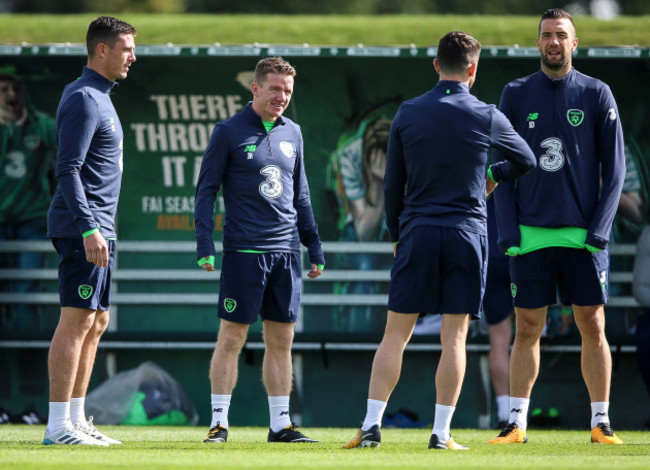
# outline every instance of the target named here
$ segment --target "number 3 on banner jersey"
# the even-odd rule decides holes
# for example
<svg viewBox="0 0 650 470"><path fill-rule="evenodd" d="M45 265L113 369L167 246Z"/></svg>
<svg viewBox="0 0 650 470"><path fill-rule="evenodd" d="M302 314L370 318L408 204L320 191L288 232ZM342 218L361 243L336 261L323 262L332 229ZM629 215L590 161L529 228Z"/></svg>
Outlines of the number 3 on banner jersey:
<svg viewBox="0 0 650 470"><path fill-rule="evenodd" d="M27 173L27 169L26 160L24 153L19 151L11 151L6 154L6 158L7 162L5 169L5 173L8 178L15 179L20 179L24 178Z"/></svg>
<svg viewBox="0 0 650 470"><path fill-rule="evenodd" d="M266 176L266 180L259 185L259 191L265 198L274 199L282 195L283 191L283 186L281 180L282 171L278 166L272 165L264 166L260 171L261 174Z"/></svg>
<svg viewBox="0 0 650 470"><path fill-rule="evenodd" d="M546 149L546 151L540 158L539 165L543 170L551 172L557 171L563 167L565 162L565 157L562 152L563 146L561 140L553 137L554 138L548 138L541 142L541 147Z"/></svg>

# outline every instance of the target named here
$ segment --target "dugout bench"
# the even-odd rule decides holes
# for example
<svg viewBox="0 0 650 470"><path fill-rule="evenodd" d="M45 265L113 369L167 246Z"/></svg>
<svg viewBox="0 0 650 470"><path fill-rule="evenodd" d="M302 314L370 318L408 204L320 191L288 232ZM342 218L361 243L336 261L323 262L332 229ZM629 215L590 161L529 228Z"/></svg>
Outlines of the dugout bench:
<svg viewBox="0 0 650 470"><path fill-rule="evenodd" d="M205 272L195 264L195 242L139 241L119 241L113 284L111 323L99 346L105 353L108 376L117 372L115 356L131 350L149 350L152 355L163 351L200 350L211 351L214 347L217 331L216 311L219 271ZM341 255L363 253L392 259L392 244L377 242L326 242L323 247L328 263L323 275L313 280L306 277L307 269L303 270L302 320L297 326L293 349L295 354L317 353L324 368L329 368L345 352L373 352L381 341L387 302L387 292L390 276L389 269L341 269ZM611 257L616 260L610 274L610 284L614 293L606 307L608 338L613 353L614 367L622 354L634 353L636 349L630 330L643 309L631 294L633 258L637 249L632 243L611 246ZM31 304L48 311L47 318L58 320L57 262L58 257L49 241L0 241L0 253L41 252L47 255L45 268L32 270L0 268L0 281L27 280L39 280L44 291L25 294L0 292L0 306ZM475 391L479 411L479 427L488 428L490 422L491 390L487 358L489 347L487 335L478 322L472 322L467 345L468 357L474 355L478 360L481 386ZM17 349L48 349L55 323L32 331L12 331L5 328L0 331L0 348ZM372 309L374 331L340 329L329 319L333 316L345 316L347 311L355 308ZM581 347L575 335L567 338L543 338L542 352L560 359L561 355L580 353ZM414 335L406 351L412 353L440 353L440 344L438 335ZM243 360L253 363L256 352L265 348L258 323L252 327L242 355ZM376 293L358 293L337 287L363 282L379 286ZM295 366L296 386L300 390L303 371ZM186 312L199 320L185 320ZM156 318L165 318L169 324L163 325ZM222 246L217 242L217 252L221 252ZM304 268L309 263L303 259Z"/></svg>
<svg viewBox="0 0 650 470"><path fill-rule="evenodd" d="M120 241L113 280L112 309L112 321L99 347L117 349L141 348L162 349L213 349L216 331L193 330L145 331L124 330L120 326L120 309L127 307L163 307L176 306L176 310L195 307L215 306L218 301L217 287L220 271L206 272L195 266L195 242L131 241ZM355 269L336 269L336 255L351 253L392 256L391 243L371 242L325 242L323 247L328 263L323 275L315 279L308 279L304 268L302 307L308 311L313 308L372 307L385 310L387 303L387 286L391 277L388 269L365 270ZM612 347L624 352L633 352L632 337L628 334L642 308L631 294L631 286L633 279L632 262L637 248L632 244L620 244L609 247L612 259L624 261L614 265L610 275L610 290L614 292L605 310L623 313L609 337ZM50 265L40 269L18 269L0 268L0 281L38 280L45 285L45 292L31 292L27 294L0 292L0 305L27 304L45 306L58 306L57 269L54 265L56 255L50 241L1 241L0 253L41 252L51 257ZM330 328L317 331L299 322L296 329L294 350L361 350L374 349L381 338L381 332L370 333L363 331L334 331ZM3 330L0 334L0 347L48 347L51 331L15 332ZM336 283L372 283L385 286L384 293L334 293L331 286ZM414 350L440 350L436 336L414 336L410 348ZM479 334L470 332L467 351L487 351L487 342L478 338ZM573 352L579 350L579 345L556 340L555 344L544 344L546 349ZM252 329L246 348L264 348L259 333ZM189 268L179 269L177 263L167 261L172 254L183 256ZM160 285L163 289L139 289L140 284ZM193 292L188 290L187 285L200 285L206 288ZM138 260L158 256L162 263L152 259L144 263ZM221 243L216 243L218 253L223 249ZM127 267L123 261L126 257L131 259ZM121 287L128 284L127 290Z"/></svg>

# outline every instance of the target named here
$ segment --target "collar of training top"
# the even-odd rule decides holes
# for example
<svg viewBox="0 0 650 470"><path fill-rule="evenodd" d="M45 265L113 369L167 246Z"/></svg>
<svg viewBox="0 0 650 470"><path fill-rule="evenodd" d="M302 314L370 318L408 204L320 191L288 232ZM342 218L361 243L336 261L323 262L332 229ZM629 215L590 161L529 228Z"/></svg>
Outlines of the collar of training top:
<svg viewBox="0 0 650 470"><path fill-rule="evenodd" d="M119 86L117 82L109 80L94 70L84 65L83 69L82 74L80 78L86 78L93 84L101 91L108 94L112 91L114 87Z"/></svg>
<svg viewBox="0 0 650 470"><path fill-rule="evenodd" d="M458 81L450 80L440 80L434 88L440 90L441 88L443 93L448 94L469 93L469 89L466 84Z"/></svg>
<svg viewBox="0 0 650 470"><path fill-rule="evenodd" d="M243 110L251 121L252 122L262 125L262 120L260 116L253 110L252 105L252 101L249 101ZM276 121L276 125L285 125L286 123L282 116L279 116Z"/></svg>

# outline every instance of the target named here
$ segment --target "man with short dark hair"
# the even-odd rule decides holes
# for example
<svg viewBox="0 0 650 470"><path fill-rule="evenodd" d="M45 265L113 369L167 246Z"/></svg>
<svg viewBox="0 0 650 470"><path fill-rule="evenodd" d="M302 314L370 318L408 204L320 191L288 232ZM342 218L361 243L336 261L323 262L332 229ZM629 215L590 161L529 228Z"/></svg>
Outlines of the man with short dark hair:
<svg viewBox="0 0 650 470"><path fill-rule="evenodd" d="M495 192L500 249L511 257L510 268L516 318L516 329L510 364L510 422L497 437L487 442L493 444L525 443L528 411L532 389L539 372L540 356L540 338L545 324L548 306L557 302L557 291L563 304L572 304L576 324L582 337L581 360L582 371L591 401L591 442L606 444L623 444L611 429L608 412L611 375L611 353L605 334L604 304L608 301L609 256L607 246L625 175L624 141L616 103L609 87L601 81L580 73L572 67L572 55L578 45L573 18L563 9L550 9L543 13L538 28L537 47L541 55L541 67L537 73L506 84L499 106L538 157L539 167L517 184L504 184Z"/></svg>
<svg viewBox="0 0 650 470"><path fill-rule="evenodd" d="M50 398L48 422L43 444L82 445L107 445L121 443L100 433L85 416L84 403L99 341L109 322L110 286L116 248L115 216L117 208L122 176L123 131L110 97L117 80L126 78L130 67L136 60L134 38L137 31L130 25L113 17L100 17L90 23L87 34L88 60L80 78L66 86L57 109L56 128L59 151L55 175L59 183L48 213L48 234L60 256L59 273L59 290L61 306L61 316L50 347L48 362L50 381Z"/></svg>
<svg viewBox="0 0 650 470"><path fill-rule="evenodd" d="M404 350L410 339L418 316L426 312L442 314L441 343L442 351L436 375L436 400L434 424L429 443L429 449L461 450L468 449L452 440L450 424L460 392L466 365L465 344L470 318L479 318L485 282L487 256L486 197L500 181L518 178L535 167L534 156L524 141L495 107L482 102L468 92L476 78L481 44L468 34L454 30L441 38L434 66L441 78L433 90L402 104L391 125L384 183L386 219L390 237L394 244L395 261L391 273L387 322L384 336L374 358L369 388L366 417L356 435L343 448L377 447L381 441L380 426L387 402L399 378ZM491 148L501 149L509 160L490 166L487 179L485 169Z"/></svg>
<svg viewBox="0 0 650 470"><path fill-rule="evenodd" d="M232 393L237 379L239 355L246 341L249 326L257 321L258 315L262 318L265 349L262 371L263 380L268 396L270 419L267 441L291 443L316 442L302 434L290 420L289 399L292 383L292 367L291 348L300 308L301 285L300 243L307 246L311 268L307 277L316 278L322 274L324 259L317 227L313 215L304 164L303 143L300 126L283 116L293 94L295 70L288 62L278 57L261 59L256 66L255 81L250 85L254 100L234 116L217 124L204 155L197 185L195 214L198 264L205 270L214 272L216 251L212 237L214 205L218 192L222 188L225 207L225 218L218 312L220 327L210 367L212 415L211 429L203 442L222 443L227 441L229 425L228 414Z"/></svg>

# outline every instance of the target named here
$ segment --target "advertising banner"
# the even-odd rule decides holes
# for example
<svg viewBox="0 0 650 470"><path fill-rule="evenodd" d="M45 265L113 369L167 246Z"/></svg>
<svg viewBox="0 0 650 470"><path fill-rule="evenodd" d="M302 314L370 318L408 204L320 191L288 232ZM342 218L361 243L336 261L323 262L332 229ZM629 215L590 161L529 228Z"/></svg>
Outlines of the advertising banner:
<svg viewBox="0 0 650 470"><path fill-rule="evenodd" d="M125 132L123 185L119 211L119 235L121 240L193 240L193 198L201 158L215 124L241 110L252 97L249 88L256 60L264 56L281 54L297 68L294 96L287 115L301 124L305 141L306 166L316 218L324 241L347 239L374 240L385 238L384 230L370 224L351 234L349 224L361 213L375 209L381 204L379 185L383 169L381 158L364 151L364 145L385 146L390 119L401 102L425 92L436 84L437 76L431 64L436 49L365 48L249 47L193 47L137 46L138 61L112 96ZM579 50L574 62L576 69L609 83L617 100L630 154L637 171L637 181L629 184L647 199L647 173L650 150L650 135L643 130L650 102L650 90L640 84L650 82L650 58L645 48L591 48ZM23 78L32 104L53 116L63 87L78 76L85 61L85 48L81 46L1 46L0 51L0 68L11 67ZM538 52L533 48L486 48L482 54L477 81L472 92L487 103L498 103L502 87L512 79L534 73L539 67ZM217 241L223 226L223 204L217 204L215 216ZM374 224L380 220L379 209Z"/></svg>
<svg viewBox="0 0 650 470"><path fill-rule="evenodd" d="M387 241L384 224L382 184L390 120L401 102L430 90L438 79L432 64L437 48L355 47L326 48L291 46L184 47L186 46L137 46L137 61L114 93L113 100L124 130L124 175L118 214L119 240L194 241L193 209L195 188L202 156L215 124L240 111L251 98L250 86L256 61L265 56L282 56L297 68L294 95L286 115L301 125L304 138L306 172L310 183L313 208L323 241ZM627 147L627 172L621 211L615 224L614 241L634 243L649 218L650 133L646 131L650 104L650 52L644 48L582 48L577 51L573 64L580 71L609 83L618 104ZM86 61L84 45L64 46L0 46L0 70L11 69L23 79L29 102L53 117L64 86L78 77ZM482 52L473 93L485 102L497 104L504 84L516 78L534 73L539 69L539 54L535 48L486 47ZM328 259L328 269L388 270L392 256L352 253ZM336 283L335 293L377 293L377 282ZM215 240L220 241L225 214L220 197L215 208ZM347 315L347 325L329 325L335 329L356 329ZM367 328L368 317L363 313L358 328ZM362 307L385 311L384 307Z"/></svg>

